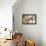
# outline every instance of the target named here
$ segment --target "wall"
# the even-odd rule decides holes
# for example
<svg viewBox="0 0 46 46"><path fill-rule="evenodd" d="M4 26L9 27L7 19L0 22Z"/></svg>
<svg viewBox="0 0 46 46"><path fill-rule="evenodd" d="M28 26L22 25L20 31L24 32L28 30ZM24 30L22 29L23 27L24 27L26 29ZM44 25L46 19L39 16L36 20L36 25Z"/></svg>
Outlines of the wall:
<svg viewBox="0 0 46 46"><path fill-rule="evenodd" d="M23 37L26 38L34 40L36 44L36 46L41 46L41 13L40 15L41 11L41 1L39 0L23 0L23 2L21 2L19 6L17 8L13 7L14 17L15 23L14 21L15 25L15 29L19 30L18 31L18 32L22 32L23 33ZM22 24L22 14L25 14L23 13L32 14L37 14L37 24L35 25L26 25ZM16 6L15 4L14 6Z"/></svg>
<svg viewBox="0 0 46 46"><path fill-rule="evenodd" d="M10 29L12 28L12 8L13 4L17 1L15 0L0 0L0 27L6 27Z"/></svg>
<svg viewBox="0 0 46 46"><path fill-rule="evenodd" d="M42 0L41 3L41 36L42 46L46 46L46 0Z"/></svg>

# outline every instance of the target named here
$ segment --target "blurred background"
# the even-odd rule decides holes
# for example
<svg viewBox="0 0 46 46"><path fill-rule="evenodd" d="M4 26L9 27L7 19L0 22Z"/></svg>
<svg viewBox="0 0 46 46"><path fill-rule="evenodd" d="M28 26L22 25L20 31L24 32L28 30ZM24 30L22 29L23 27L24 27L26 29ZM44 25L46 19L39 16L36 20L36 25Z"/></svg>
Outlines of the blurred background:
<svg viewBox="0 0 46 46"><path fill-rule="evenodd" d="M37 46L46 46L46 35L45 37L46 33L46 27L45 29L46 25L46 0L0 0L0 27L7 27L8 29L12 29L14 27L15 28L14 32L17 28L18 32L24 33L23 34L24 39L27 39L25 38L30 39L34 40ZM22 15L25 14L37 14L37 24L35 25L23 25L22 22ZM14 16L14 24L13 21L13 14Z"/></svg>

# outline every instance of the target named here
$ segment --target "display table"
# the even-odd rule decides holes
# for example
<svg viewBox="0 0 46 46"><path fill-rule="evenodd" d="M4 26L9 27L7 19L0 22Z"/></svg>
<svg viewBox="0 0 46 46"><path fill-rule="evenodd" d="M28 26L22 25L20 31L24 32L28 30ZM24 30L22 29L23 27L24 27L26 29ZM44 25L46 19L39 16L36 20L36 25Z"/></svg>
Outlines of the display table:
<svg viewBox="0 0 46 46"><path fill-rule="evenodd" d="M12 38L12 36L6 36L6 40L11 40Z"/></svg>

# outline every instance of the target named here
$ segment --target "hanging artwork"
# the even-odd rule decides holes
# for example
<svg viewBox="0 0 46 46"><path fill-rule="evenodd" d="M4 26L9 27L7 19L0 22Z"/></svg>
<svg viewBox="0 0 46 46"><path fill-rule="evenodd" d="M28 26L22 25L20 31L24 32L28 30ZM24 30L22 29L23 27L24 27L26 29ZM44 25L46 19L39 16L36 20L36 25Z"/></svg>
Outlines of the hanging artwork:
<svg viewBox="0 0 46 46"><path fill-rule="evenodd" d="M36 14L23 14L22 17L22 24L36 24Z"/></svg>

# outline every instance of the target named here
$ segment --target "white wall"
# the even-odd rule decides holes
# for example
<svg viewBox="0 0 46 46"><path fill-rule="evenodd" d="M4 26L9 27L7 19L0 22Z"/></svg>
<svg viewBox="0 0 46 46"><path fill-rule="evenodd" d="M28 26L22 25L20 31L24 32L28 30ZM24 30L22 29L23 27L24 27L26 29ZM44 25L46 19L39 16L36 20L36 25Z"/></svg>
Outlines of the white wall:
<svg viewBox="0 0 46 46"><path fill-rule="evenodd" d="M10 29L12 28L12 7L16 1L17 0L0 0L0 27L6 27Z"/></svg>
<svg viewBox="0 0 46 46"><path fill-rule="evenodd" d="M46 46L46 0L42 0L41 3L41 34L42 46Z"/></svg>
<svg viewBox="0 0 46 46"><path fill-rule="evenodd" d="M28 37L26 38L31 39L35 41L36 45L37 46L41 46L41 13L40 15L41 11L41 1L39 0L23 0L22 4L21 2L20 4L15 10L15 7L13 8L14 12L13 10L14 14L15 18L14 16L15 22L15 27L18 31L23 33L24 38ZM32 14L37 14L37 24L35 25L23 25L22 22L22 15L23 13ZM16 6L15 4L14 6Z"/></svg>

